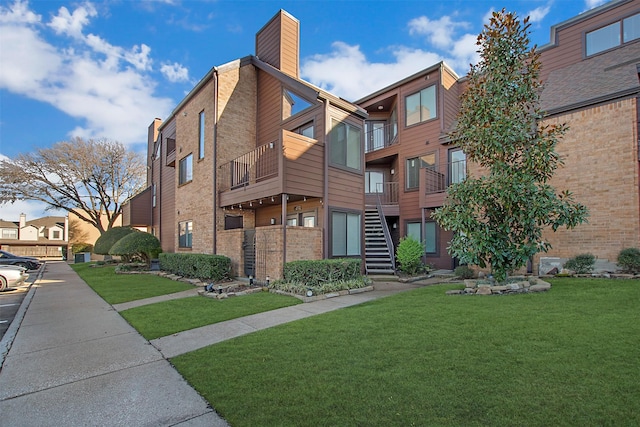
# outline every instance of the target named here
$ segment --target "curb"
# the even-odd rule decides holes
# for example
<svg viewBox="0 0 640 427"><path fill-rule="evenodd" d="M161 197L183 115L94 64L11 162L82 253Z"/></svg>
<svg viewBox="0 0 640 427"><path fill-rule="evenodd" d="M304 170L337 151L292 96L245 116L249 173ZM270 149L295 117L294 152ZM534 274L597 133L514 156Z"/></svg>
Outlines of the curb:
<svg viewBox="0 0 640 427"><path fill-rule="evenodd" d="M23 300L14 318L9 327L0 341L0 371L4 363L5 358L11 347L15 338L36 290L35 283L40 280L44 272L46 266L46 262L44 262L38 272L36 278L29 287L29 291Z"/></svg>

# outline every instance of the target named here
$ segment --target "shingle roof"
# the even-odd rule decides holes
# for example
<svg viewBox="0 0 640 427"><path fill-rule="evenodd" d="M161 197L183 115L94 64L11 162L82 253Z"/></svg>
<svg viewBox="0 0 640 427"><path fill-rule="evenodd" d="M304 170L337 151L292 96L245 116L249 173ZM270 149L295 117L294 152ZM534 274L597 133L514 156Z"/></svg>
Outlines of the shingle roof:
<svg viewBox="0 0 640 427"><path fill-rule="evenodd" d="M27 220L26 225L33 225L37 227L43 226L48 228L54 226L59 225L63 226L65 221L65 217L53 216L48 216L28 221Z"/></svg>
<svg viewBox="0 0 640 427"><path fill-rule="evenodd" d="M640 65L640 42L636 42L600 55L595 56L564 68L552 71L547 78L541 98L541 108L548 113L552 113L603 101L640 91L640 85L638 75L638 65Z"/></svg>
<svg viewBox="0 0 640 427"><path fill-rule="evenodd" d="M19 228L18 224L14 222L2 220L0 218L0 228Z"/></svg>

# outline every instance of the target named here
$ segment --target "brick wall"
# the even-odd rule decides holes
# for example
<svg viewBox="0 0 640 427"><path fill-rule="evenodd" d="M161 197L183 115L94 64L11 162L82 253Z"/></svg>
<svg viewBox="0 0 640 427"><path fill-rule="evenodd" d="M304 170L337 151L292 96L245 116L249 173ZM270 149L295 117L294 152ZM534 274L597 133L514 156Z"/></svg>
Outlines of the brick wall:
<svg viewBox="0 0 640 427"><path fill-rule="evenodd" d="M244 275L244 260L243 251L244 229L235 229L233 230L227 230L219 231L217 242L217 254L226 256L231 259L232 272L231 274L235 277Z"/></svg>
<svg viewBox="0 0 640 427"><path fill-rule="evenodd" d="M601 259L615 261L620 250L626 247L637 247L640 243L640 228L636 99L628 99L579 111L548 120L547 123L567 123L570 129L556 148L566 164L558 169L551 183L558 191L567 189L573 193L576 200L588 207L590 216L587 224L583 224L572 230L560 229L554 233L549 229L543 235L554 247L546 254L540 255L569 258L579 254L589 252Z"/></svg>
<svg viewBox="0 0 640 427"><path fill-rule="evenodd" d="M534 259L534 273L536 273L540 257L551 257L570 258L583 253L592 253L598 258L615 262L621 249L640 246L640 214L636 101L632 98L574 112L546 120L547 124L567 123L569 130L560 141L556 149L564 161L564 166L558 169L550 183L558 192L568 190L573 193L575 200L587 206L589 210L588 222L570 230L562 228L554 232L549 229L544 231L543 237L553 245L549 252L538 254ZM483 172L478 165L469 163L469 175L478 176Z"/></svg>

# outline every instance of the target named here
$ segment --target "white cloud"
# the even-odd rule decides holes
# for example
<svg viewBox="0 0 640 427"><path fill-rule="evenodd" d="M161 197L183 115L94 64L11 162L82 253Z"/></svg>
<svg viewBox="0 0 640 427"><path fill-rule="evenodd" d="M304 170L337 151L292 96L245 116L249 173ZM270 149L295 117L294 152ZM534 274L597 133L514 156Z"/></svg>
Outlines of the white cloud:
<svg viewBox="0 0 640 427"><path fill-rule="evenodd" d="M160 71L169 81L174 82L185 82L189 80L189 74L188 69L180 64L174 62L173 64L166 63L161 66Z"/></svg>
<svg viewBox="0 0 640 427"><path fill-rule="evenodd" d="M469 27L469 23L465 22L455 22L448 16L444 16L437 20L431 20L425 16L421 16L410 21L408 25L410 34L426 35L430 43L435 47L441 49L445 49L451 46L454 42L453 38L457 28L461 28L465 29Z"/></svg>
<svg viewBox="0 0 640 427"><path fill-rule="evenodd" d="M97 16L97 12L91 3L86 3L86 4L77 8L71 13L69 11L66 7L61 7L58 11L58 15L53 17L48 25L50 27L58 34L64 34L71 37L76 38L82 37L82 31L84 26L89 23L89 18Z"/></svg>
<svg viewBox="0 0 640 427"><path fill-rule="evenodd" d="M13 203L0 204L0 219L7 221L15 222L19 221L20 215L22 213L26 214L27 221L40 218L47 216L66 216L68 211L60 210L46 210L47 205L41 202L29 201L17 201Z"/></svg>
<svg viewBox="0 0 640 427"><path fill-rule="evenodd" d="M528 12L527 16L528 15L531 23L538 23L542 21L550 11L551 6L552 5L548 4L545 6L541 6Z"/></svg>
<svg viewBox="0 0 640 427"><path fill-rule="evenodd" d="M164 117L170 112L174 103L171 99L154 96L157 83L148 74L152 70L151 49L143 44L128 49L113 45L95 34L84 35L81 30L89 24L89 18L97 16L94 7L87 3L71 12L62 7L47 25L43 25L41 18L28 10L26 2L17 0L9 7L0 7L0 44L13 49L0 49L0 63L13 65L9 67L0 67L0 88L39 101L47 103L65 113L80 120L82 124L71 130L68 136L93 137L106 137L126 144L137 143L146 143L147 135L146 127L156 116ZM42 28L52 28L57 35L72 36L73 44L59 48L44 38L51 35L42 32Z"/></svg>
<svg viewBox="0 0 640 427"><path fill-rule="evenodd" d="M470 28L467 22L456 22L448 16L433 20L423 16L412 20L408 24L409 32L414 35L424 36L427 43L426 49L402 46L388 47L392 50L395 60L387 63L371 62L364 54L358 45L351 45L338 41L333 43L331 52L316 55L303 59L301 69L303 77L321 88L347 99L353 101L444 60L451 67L461 76L469 72L469 65L477 63L479 57L476 44L477 34L459 34L457 30Z"/></svg>
<svg viewBox="0 0 640 427"><path fill-rule="evenodd" d="M34 13L28 9L28 2L26 1L18 0L8 7L0 7L0 23L27 24L34 24L40 22L41 16Z"/></svg>

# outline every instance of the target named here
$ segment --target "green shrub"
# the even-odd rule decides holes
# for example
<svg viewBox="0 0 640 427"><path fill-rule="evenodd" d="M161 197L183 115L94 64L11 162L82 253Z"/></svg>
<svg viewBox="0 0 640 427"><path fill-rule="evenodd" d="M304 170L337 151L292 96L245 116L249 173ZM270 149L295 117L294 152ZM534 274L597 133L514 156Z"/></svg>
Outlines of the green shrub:
<svg viewBox="0 0 640 427"><path fill-rule="evenodd" d="M564 267L565 268L573 271L577 274L587 274L593 272L593 267L595 263L595 256L588 253L584 253L572 258L565 262Z"/></svg>
<svg viewBox="0 0 640 427"><path fill-rule="evenodd" d="M230 278L231 266L231 261L227 256L204 254L159 253L160 268L165 271L185 277L195 278L208 281L218 281Z"/></svg>
<svg viewBox="0 0 640 427"><path fill-rule="evenodd" d="M71 249L72 253L88 252L92 252L93 251L93 247L94 246L89 243L73 243Z"/></svg>
<svg viewBox="0 0 640 427"><path fill-rule="evenodd" d="M621 251L618 256L617 261L618 265L626 272L634 274L640 273L640 249L636 248L626 248Z"/></svg>
<svg viewBox="0 0 640 427"><path fill-rule="evenodd" d="M284 265L283 280L289 283L297 283L312 287L340 281L347 281L361 278L361 259L325 259L323 260L307 260L288 262Z"/></svg>
<svg viewBox="0 0 640 427"><path fill-rule="evenodd" d="M139 258L149 266L151 259L157 258L162 251L160 242L156 237L149 233L143 232L134 232L126 235L116 242L112 247L109 252L110 255L118 255L128 260L132 260Z"/></svg>
<svg viewBox="0 0 640 427"><path fill-rule="evenodd" d="M454 269L454 272L455 276L461 279L470 279L474 278L475 274L474 270L468 266L466 265L460 265Z"/></svg>
<svg viewBox="0 0 640 427"><path fill-rule="evenodd" d="M396 253L396 259L399 265L399 270L406 274L411 275L421 272L424 268L422 260L425 250L424 246L417 240L410 236L406 236L400 240Z"/></svg>
<svg viewBox="0 0 640 427"><path fill-rule="evenodd" d="M113 227L102 234L96 241L94 247L94 253L104 255L109 255L109 252L115 243L125 236L131 233L139 231L130 227Z"/></svg>

